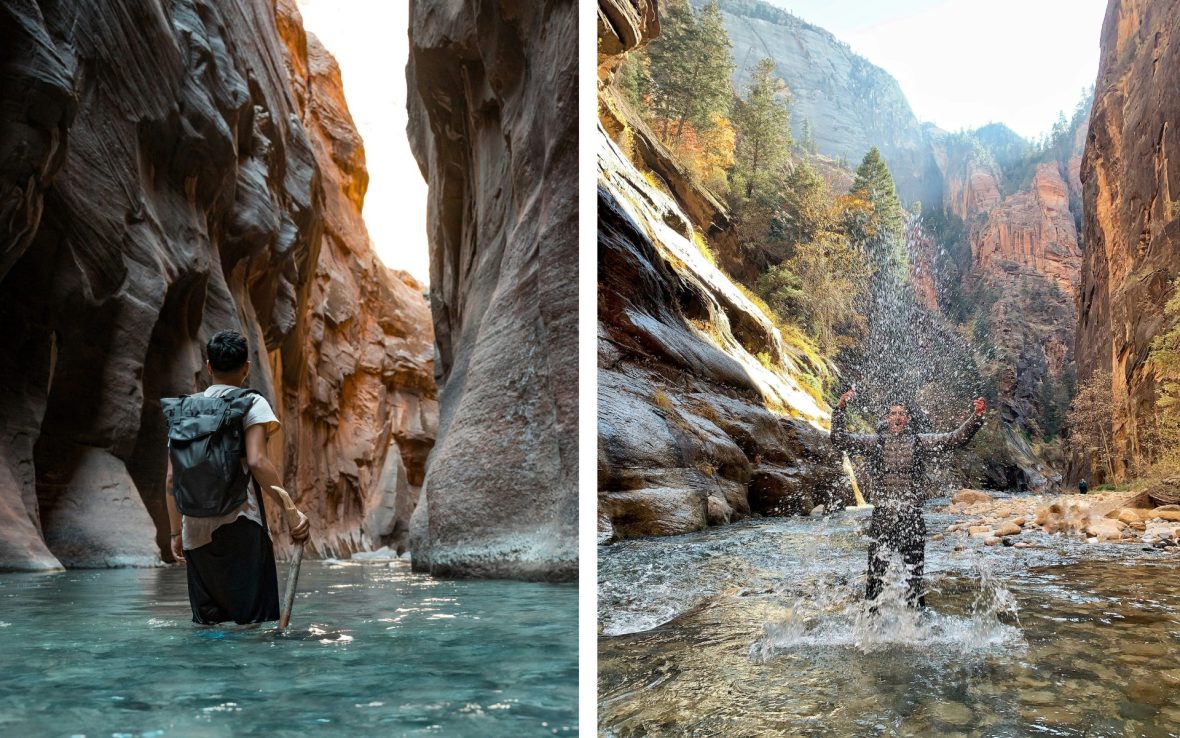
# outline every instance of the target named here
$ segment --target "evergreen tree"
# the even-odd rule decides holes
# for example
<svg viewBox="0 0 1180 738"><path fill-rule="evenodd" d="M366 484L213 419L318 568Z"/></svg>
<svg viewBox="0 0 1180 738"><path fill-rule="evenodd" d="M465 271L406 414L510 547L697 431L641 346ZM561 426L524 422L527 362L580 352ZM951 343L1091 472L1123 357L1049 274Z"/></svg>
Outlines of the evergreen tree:
<svg viewBox="0 0 1180 738"><path fill-rule="evenodd" d="M830 196L825 182L806 161L802 159L787 178L782 207L775 224L778 236L788 243L796 243L815 240L820 232L832 228Z"/></svg>
<svg viewBox="0 0 1180 738"><path fill-rule="evenodd" d="M813 156L817 155L818 151L817 144L813 134L812 128L809 119L805 119L803 125L802 146L807 153Z"/></svg>
<svg viewBox="0 0 1180 738"><path fill-rule="evenodd" d="M767 58L760 61L754 70L745 97L737 101L734 111L734 121L736 132L735 163L733 177L735 183L743 192L747 201L753 199L763 200L775 198L781 170L786 162L791 142L789 111L785 97L786 85L775 74L775 62Z"/></svg>
<svg viewBox="0 0 1180 738"><path fill-rule="evenodd" d="M890 170L875 145L865 156L857 170L850 192L861 196L871 202L878 217L884 234L890 238L900 238L903 232L904 224L901 207Z"/></svg>
<svg viewBox="0 0 1180 738"><path fill-rule="evenodd" d="M871 252L873 261L883 277L886 268L900 275L905 273L907 261L903 240L904 232L904 216L891 174L878 149L874 146L865 156L857 170L850 194L855 198L869 203L872 209L867 221L847 224L853 239L860 242Z"/></svg>
<svg viewBox="0 0 1180 738"><path fill-rule="evenodd" d="M626 55L619 67L616 74L617 84L624 96L638 113L645 119L650 116L647 101L652 92L652 85L647 54L642 50L636 50Z"/></svg>
<svg viewBox="0 0 1180 738"><path fill-rule="evenodd" d="M661 19L661 34L648 48L652 86L651 102L654 114L662 121L660 133L665 142L679 140L687 122L701 133L713 126L714 116L727 114L732 98L731 76L735 65L730 52L732 45L724 28L721 12L715 0L695 15L686 0L670 1Z"/></svg>

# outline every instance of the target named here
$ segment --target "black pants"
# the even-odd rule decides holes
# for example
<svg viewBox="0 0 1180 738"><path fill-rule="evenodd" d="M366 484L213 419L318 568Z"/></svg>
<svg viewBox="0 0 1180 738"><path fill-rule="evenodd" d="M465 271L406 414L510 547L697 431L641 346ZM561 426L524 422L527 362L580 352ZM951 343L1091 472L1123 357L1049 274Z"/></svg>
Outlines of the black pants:
<svg viewBox="0 0 1180 738"><path fill-rule="evenodd" d="M195 623L214 624L232 620L239 624L264 622L278 620L280 613L277 584L277 573L273 550L267 531L255 522L240 516L235 522L216 528L210 543L185 553L189 597Z"/></svg>
<svg viewBox="0 0 1180 738"><path fill-rule="evenodd" d="M893 513L882 508L874 510L869 532L870 542L868 554L868 578L866 590L866 600L876 600L883 588L882 578L885 574L890 560L895 555L900 555L907 572L907 585L906 600L910 607L925 607L923 584L924 558L926 529L925 522L920 510L901 514Z"/></svg>

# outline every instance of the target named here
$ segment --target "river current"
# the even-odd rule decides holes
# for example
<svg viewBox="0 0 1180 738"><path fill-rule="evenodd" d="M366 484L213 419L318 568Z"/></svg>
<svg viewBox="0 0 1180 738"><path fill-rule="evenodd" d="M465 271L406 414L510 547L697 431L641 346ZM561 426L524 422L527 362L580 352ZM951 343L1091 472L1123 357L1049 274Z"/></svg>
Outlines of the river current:
<svg viewBox="0 0 1180 738"><path fill-rule="evenodd" d="M496 581L451 581L410 572L408 560L369 563L308 561L303 564L290 630L278 635L273 623L254 628L195 626L191 621L184 571L179 567L0 575L0 736L78 736L114 738L161 738L173 736L481 736L577 735L577 591L575 586Z"/></svg>
<svg viewBox="0 0 1180 738"><path fill-rule="evenodd" d="M1033 547L984 546L981 540L953 536L927 545L928 610L918 615L901 605L904 575L895 571L877 614L870 615L863 604L868 520L866 514L844 512L817 518L757 519L672 538L630 540L599 548L599 724L602 735L777 736L1180 736L1180 599L1174 555L1133 545L1097 544L1036 532L1021 535ZM928 510L931 535L955 520Z"/></svg>

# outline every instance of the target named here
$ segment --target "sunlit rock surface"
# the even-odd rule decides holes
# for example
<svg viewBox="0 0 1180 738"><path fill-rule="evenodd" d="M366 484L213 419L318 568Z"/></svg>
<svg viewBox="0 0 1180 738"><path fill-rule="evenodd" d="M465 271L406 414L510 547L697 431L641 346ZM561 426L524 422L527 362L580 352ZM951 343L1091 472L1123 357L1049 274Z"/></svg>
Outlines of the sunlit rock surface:
<svg viewBox="0 0 1180 738"><path fill-rule="evenodd" d="M1112 430L1117 451L1114 462L1116 476L1125 473L1129 464L1144 457L1143 444L1155 423L1156 381L1147 360L1152 338L1171 326L1162 309L1172 292L1169 284L1180 272L1180 195L1173 189L1180 180L1180 158L1173 154L1180 145L1177 123L1180 107L1176 92L1180 79L1180 44L1171 43L1180 37L1180 4L1158 0L1110 0L1102 30L1100 65L1093 110L1080 173L1084 196L1086 254L1083 265L1077 337L1080 379L1086 379L1101 368L1111 370L1113 396L1130 400L1114 404ZM1094 478L1086 463L1078 466L1083 477Z"/></svg>
<svg viewBox="0 0 1180 738"><path fill-rule="evenodd" d="M640 157L678 198L669 197L636 168L601 124L598 130L598 529L600 542L632 536L681 534L747 517L752 513L779 514L806 513L835 490L836 465L827 436L828 408L798 382L800 356L787 347L773 323L691 240L694 229L716 236L723 228L715 221L720 210L653 146L639 145L648 138L606 84L600 88L600 116L616 136L629 138ZM608 84L614 59L600 57L600 77ZM692 215L679 202L689 202Z"/></svg>
<svg viewBox="0 0 1180 738"><path fill-rule="evenodd" d="M431 254L431 307L435 326L440 410L438 441L432 453L410 531L415 567L435 574L569 580L575 577L577 562L577 261L577 3L556 1L498 4L447 0L410 3L410 59L407 71L410 142L429 187L428 226Z"/></svg>
<svg viewBox="0 0 1180 738"><path fill-rule="evenodd" d="M376 267L357 215L364 189L363 157L330 60L302 37L291 3L196 1L167 5L151 0L114 4L52 4L25 0L0 7L0 47L5 50L0 122L6 154L0 158L0 319L7 349L0 365L5 392L0 421L0 567L109 566L157 560L169 532L164 506L164 426L157 398L195 391L206 384L201 348L214 331L239 328L252 342L250 383L272 402L283 421L283 435L270 448L290 487L312 516L313 545L319 552L353 549L390 440L403 442L407 468L419 467L430 434L429 327L418 285Z"/></svg>

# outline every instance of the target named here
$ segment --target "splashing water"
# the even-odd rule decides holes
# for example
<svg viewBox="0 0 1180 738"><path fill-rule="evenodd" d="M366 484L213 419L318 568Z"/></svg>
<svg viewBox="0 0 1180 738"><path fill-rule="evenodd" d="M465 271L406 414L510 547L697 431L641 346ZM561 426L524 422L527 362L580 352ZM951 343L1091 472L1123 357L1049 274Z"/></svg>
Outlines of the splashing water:
<svg viewBox="0 0 1180 738"><path fill-rule="evenodd" d="M778 618L768 620L764 625L764 633L750 648L750 659L761 664L782 651L811 648L850 648L863 654L898 647L920 650L954 651L960 656L986 652L996 647L1010 648L1022 644L1015 598L996 578L984 561L976 562L975 573L978 589L968 612L960 615L910 607L907 602L907 570L899 556L890 556L880 595L874 601L864 601L862 588L830 586L819 588L813 597L799 598Z"/></svg>

